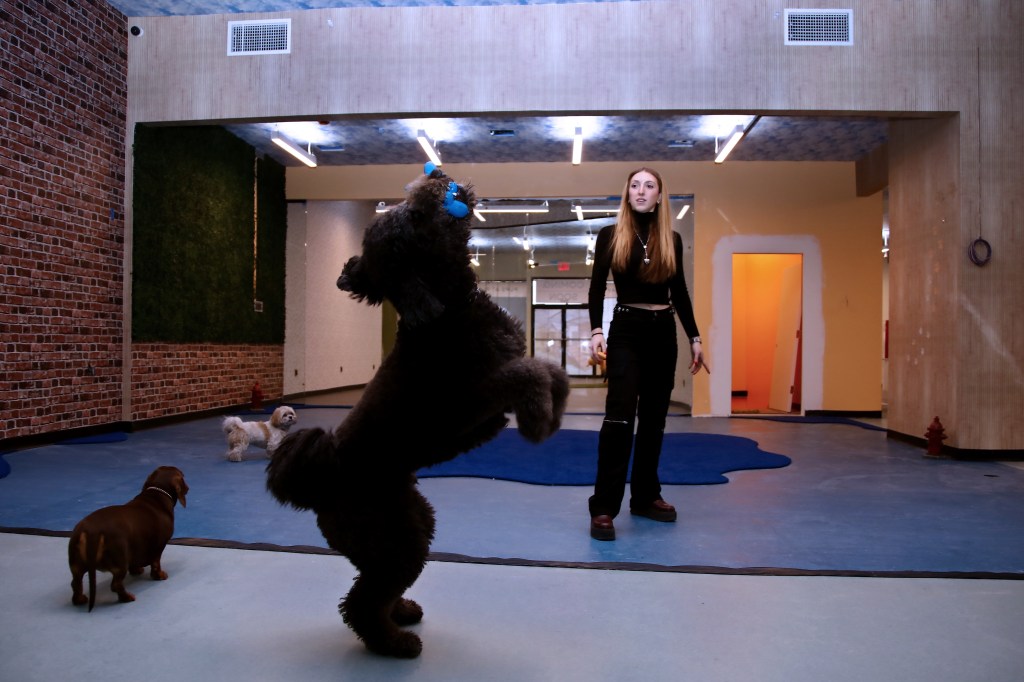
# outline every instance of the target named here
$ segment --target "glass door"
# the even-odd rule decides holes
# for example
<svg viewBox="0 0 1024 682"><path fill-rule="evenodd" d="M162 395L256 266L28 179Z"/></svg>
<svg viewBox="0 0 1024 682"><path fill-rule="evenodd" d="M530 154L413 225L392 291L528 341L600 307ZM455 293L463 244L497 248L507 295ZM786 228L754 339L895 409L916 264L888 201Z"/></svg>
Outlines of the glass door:
<svg viewBox="0 0 1024 682"><path fill-rule="evenodd" d="M548 360L563 367L571 377L596 376L596 369L587 364L590 354L589 346L590 334L589 314L585 305L552 305L534 305L533 310L533 356Z"/></svg>

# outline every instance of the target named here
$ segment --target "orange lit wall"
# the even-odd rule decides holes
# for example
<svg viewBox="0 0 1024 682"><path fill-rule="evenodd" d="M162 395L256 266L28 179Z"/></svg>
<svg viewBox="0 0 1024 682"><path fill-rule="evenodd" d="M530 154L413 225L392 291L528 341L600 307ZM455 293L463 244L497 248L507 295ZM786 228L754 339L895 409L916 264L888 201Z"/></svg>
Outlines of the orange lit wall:
<svg viewBox="0 0 1024 682"><path fill-rule="evenodd" d="M772 376L782 278L783 271L790 267L801 265L801 256L797 254L733 254L733 363L732 392L747 391L746 408L751 409L765 409L768 405Z"/></svg>

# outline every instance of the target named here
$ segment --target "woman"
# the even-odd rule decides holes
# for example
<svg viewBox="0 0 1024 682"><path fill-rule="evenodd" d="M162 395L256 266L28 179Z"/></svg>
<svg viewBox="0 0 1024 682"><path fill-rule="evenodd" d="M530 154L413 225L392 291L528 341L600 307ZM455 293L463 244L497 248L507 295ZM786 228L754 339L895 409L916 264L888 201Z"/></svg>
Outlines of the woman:
<svg viewBox="0 0 1024 682"><path fill-rule="evenodd" d="M679 317L691 346L690 374L707 369L682 267L682 240L671 228L671 212L660 175L647 167L629 173L620 204L617 223L602 229L598 234L589 297L589 314L592 327L591 352L595 363L606 355L608 388L605 418L599 435L597 480L589 502L592 537L599 540L615 540L613 520L621 508L632 450L630 513L663 522L676 521L676 509L661 498L658 466L677 357L675 314ZM617 297L607 342L603 333L603 307L609 271L613 276ZM634 446L634 422L637 426Z"/></svg>

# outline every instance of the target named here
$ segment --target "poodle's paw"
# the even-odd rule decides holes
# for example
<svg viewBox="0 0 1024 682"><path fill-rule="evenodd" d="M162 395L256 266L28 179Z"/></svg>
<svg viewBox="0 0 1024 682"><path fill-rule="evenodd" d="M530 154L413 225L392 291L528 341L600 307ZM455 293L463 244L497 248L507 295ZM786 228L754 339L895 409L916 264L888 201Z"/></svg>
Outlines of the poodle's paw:
<svg viewBox="0 0 1024 682"><path fill-rule="evenodd" d="M398 625L410 625L418 623L422 620L423 615L423 611L419 604L413 600L401 598L395 605L392 611L392 620Z"/></svg>
<svg viewBox="0 0 1024 682"><path fill-rule="evenodd" d="M549 362L535 361L529 365L532 384L529 390L522 393L515 407L518 429L522 436L532 442L539 443L557 432L561 425L569 391L568 378L562 368Z"/></svg>
<svg viewBox="0 0 1024 682"><path fill-rule="evenodd" d="M549 416L550 411L539 410L533 411L521 410L517 412L517 427L519 432L525 439L533 443L539 443L545 440L556 431Z"/></svg>
<svg viewBox="0 0 1024 682"><path fill-rule="evenodd" d="M521 435L530 442L540 443L557 431L560 426L561 414L557 412L553 403L551 394L545 389L534 395L528 396L516 408L517 427Z"/></svg>
<svg viewBox="0 0 1024 682"><path fill-rule="evenodd" d="M411 632L397 630L392 634L386 637L364 640L365 645L371 652L381 655L399 658L415 658L419 656L422 650L422 643L419 637Z"/></svg>
<svg viewBox="0 0 1024 682"><path fill-rule="evenodd" d="M227 456L228 461L235 462L242 462L242 454L238 452L230 452Z"/></svg>

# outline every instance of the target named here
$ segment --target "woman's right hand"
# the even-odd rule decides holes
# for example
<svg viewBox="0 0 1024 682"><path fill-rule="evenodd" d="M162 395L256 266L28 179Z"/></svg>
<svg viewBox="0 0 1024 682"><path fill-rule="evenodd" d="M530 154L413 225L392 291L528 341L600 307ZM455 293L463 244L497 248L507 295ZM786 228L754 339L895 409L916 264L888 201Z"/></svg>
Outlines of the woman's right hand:
<svg viewBox="0 0 1024 682"><path fill-rule="evenodd" d="M600 363L606 356L605 338L602 331L595 331L592 335L590 343L591 357L595 364Z"/></svg>

